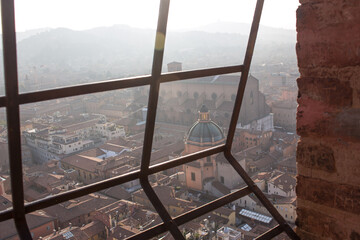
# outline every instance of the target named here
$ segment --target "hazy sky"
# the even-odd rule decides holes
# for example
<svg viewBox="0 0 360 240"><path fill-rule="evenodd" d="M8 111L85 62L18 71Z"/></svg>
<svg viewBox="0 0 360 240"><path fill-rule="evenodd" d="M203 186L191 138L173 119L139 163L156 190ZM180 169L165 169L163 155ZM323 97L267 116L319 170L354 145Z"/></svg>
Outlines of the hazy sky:
<svg viewBox="0 0 360 240"><path fill-rule="evenodd" d="M155 28L159 6L159 0L15 0L16 25L17 31L22 31L39 28L52 27L50 28L63 27L79 30L102 26L110 26L116 24L124 24L136 27L145 28ZM243 22L247 23L251 22L255 6L256 0L171 0L170 5L170 12L168 29L176 30L196 27L219 21ZM298 0L265 0L261 24L264 25L291 29L295 29L295 12L298 5Z"/></svg>

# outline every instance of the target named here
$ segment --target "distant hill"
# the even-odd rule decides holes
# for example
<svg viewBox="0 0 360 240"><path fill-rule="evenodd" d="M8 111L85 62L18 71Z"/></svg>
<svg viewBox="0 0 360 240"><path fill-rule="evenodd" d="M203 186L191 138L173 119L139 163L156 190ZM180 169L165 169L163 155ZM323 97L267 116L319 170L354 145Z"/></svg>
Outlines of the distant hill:
<svg viewBox="0 0 360 240"><path fill-rule="evenodd" d="M27 33L18 34L18 50L19 80L31 79L47 83L50 78L57 82L69 81L73 83L78 83L111 78L143 74L149 74L152 64L155 30L135 28L123 25L117 25L110 27L101 27L82 31L78 31L62 28L31 31ZM167 36L164 59L164 64L175 60L183 62L184 69L191 69L203 67L242 63L246 47L250 25L248 24L218 22L197 29L186 31L169 32ZM296 64L295 43L295 31L260 26L259 36L255 50L253 64L268 64L282 62Z"/></svg>
<svg viewBox="0 0 360 240"><path fill-rule="evenodd" d="M25 39L37 34L45 31L49 31L51 29L49 28L39 28L41 29L36 29L25 31L20 32L16 32L16 38L17 42L19 42ZM0 44L0 49L2 49L2 44ZM2 39L2 34L0 34L0 38Z"/></svg>
<svg viewBox="0 0 360 240"><path fill-rule="evenodd" d="M18 43L19 66L39 66L43 65L53 68L66 68L70 70L79 70L82 68L91 68L95 70L98 68L111 68L116 66L122 68L121 65L125 65L129 66L133 61L139 61L139 65L146 59L151 59L154 35L153 31L149 30L142 30L119 25L118 26L98 28L82 31L78 31L62 28L55 29L32 36L23 40Z"/></svg>
<svg viewBox="0 0 360 240"><path fill-rule="evenodd" d="M39 33L51 30L51 28L38 28L40 29L26 30L28 31L18 32L16 33L16 37L18 42L19 42L23 40Z"/></svg>
<svg viewBox="0 0 360 240"><path fill-rule="evenodd" d="M260 25L259 30L259 34L258 36L260 41L274 41L282 43L282 42L289 43L294 43L295 45L296 39L296 31L294 30L284 29L271 27ZM213 23L200 27L194 29L194 30L207 32L214 33L235 33L245 35L249 35L250 31L251 25L246 23L224 22L218 21L220 22Z"/></svg>

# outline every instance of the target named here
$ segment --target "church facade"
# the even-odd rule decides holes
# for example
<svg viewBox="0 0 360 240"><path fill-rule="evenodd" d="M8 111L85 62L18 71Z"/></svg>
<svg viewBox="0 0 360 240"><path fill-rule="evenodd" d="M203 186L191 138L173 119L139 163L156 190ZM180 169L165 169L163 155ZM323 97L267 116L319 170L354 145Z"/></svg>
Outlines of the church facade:
<svg viewBox="0 0 360 240"><path fill-rule="evenodd" d="M160 92L160 98L165 104L160 104L158 118L162 121L185 125L192 123L194 114L202 105L206 105L212 112L215 121L221 126L227 127L229 122L237 92L237 88L240 80L240 74L226 74L209 77L197 78L184 81L179 81L161 85ZM264 94L259 89L259 80L251 75L248 78L245 91L240 114L238 123L242 126L248 125L254 121L264 118L270 114L271 108L266 104ZM182 69L181 63L177 62L168 64L168 72L178 71Z"/></svg>

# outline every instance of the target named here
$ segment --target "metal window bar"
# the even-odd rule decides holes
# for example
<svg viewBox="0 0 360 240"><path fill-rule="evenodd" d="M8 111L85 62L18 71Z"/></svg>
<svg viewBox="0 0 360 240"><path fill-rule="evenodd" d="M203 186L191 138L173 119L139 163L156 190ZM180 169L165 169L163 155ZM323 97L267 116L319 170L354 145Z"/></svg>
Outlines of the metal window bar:
<svg viewBox="0 0 360 240"><path fill-rule="evenodd" d="M170 0L161 0L159 14L152 69L151 75L130 78L110 80L101 82L21 94L18 93L15 23L14 8L14 0L1 0L2 25L3 37L3 52L6 96L0 97L0 107L6 107L8 132L11 185L12 190L13 205L12 209L0 212L0 221L13 219L20 239L31 239L31 235L25 218L25 214L41 209L133 180L139 179L144 191L162 219L163 223L133 236L127 239L146 239L154 237L169 230L175 239L184 239L178 226L253 192L278 223L278 225L255 239L271 239L284 231L292 239L300 239L248 175L232 155L231 148L244 93L258 30L264 0L257 0L255 11L244 61L242 65L203 69L161 74L165 42L168 13ZM54 99L146 85L150 85L150 90L143 151L140 169L126 174L92 184L47 198L24 204L20 134L20 117L19 108L21 104L25 104ZM160 84L162 83L237 72L242 72L227 137L226 143L215 147L154 165L150 166L151 152ZM179 216L172 218L166 210L149 183L148 176L155 173L191 162L223 151L226 158L248 186Z"/></svg>

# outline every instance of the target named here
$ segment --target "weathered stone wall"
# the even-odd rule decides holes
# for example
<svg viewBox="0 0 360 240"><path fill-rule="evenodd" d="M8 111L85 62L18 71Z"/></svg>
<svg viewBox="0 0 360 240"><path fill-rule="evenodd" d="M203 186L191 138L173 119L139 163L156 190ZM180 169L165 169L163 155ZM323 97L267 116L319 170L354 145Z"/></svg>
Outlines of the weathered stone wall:
<svg viewBox="0 0 360 240"><path fill-rule="evenodd" d="M301 76L298 80L299 93L298 97L297 126L297 132L301 137L297 151L297 165L298 169L297 186L298 206L297 232L303 239L310 240L329 239L338 240L347 239L356 240L360 239L360 0L300 0L300 5L297 11L297 24L298 38L297 49L298 63Z"/></svg>

